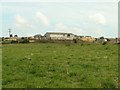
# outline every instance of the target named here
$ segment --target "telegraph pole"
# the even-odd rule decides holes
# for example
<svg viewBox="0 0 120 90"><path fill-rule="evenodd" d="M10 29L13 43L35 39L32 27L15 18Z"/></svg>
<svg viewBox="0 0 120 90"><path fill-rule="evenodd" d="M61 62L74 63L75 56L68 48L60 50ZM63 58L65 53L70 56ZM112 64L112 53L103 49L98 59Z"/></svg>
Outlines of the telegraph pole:
<svg viewBox="0 0 120 90"><path fill-rule="evenodd" d="M8 30L9 34L9 38L11 34L11 29L9 28Z"/></svg>

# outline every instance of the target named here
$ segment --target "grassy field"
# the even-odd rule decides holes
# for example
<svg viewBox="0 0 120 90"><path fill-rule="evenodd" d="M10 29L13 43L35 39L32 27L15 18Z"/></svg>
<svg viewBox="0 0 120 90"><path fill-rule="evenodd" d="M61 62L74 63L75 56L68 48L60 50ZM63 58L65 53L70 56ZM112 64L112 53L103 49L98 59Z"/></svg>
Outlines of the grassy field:
<svg viewBox="0 0 120 90"><path fill-rule="evenodd" d="M104 45L92 44L94 45L87 44L89 45L79 44L69 44L41 43L37 43L35 44L7 44L2 46L2 70L3 68L2 75L3 80L2 83L2 87L5 88L47 88L45 87L54 88L113 88L118 87L118 45L108 44Z"/></svg>

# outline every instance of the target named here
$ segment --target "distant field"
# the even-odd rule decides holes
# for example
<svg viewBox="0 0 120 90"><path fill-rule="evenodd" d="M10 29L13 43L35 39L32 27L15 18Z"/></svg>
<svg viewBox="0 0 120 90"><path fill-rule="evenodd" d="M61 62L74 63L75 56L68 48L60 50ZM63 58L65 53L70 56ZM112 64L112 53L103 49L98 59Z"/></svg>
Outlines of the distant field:
<svg viewBox="0 0 120 90"><path fill-rule="evenodd" d="M2 48L2 67L3 71L2 72L3 76L2 87L5 88L41 88L45 87L58 88L108 88L113 88L118 87L118 45L109 44L103 45L94 44L90 45L90 44L86 45L82 44L65 44L45 43L38 43L34 44L13 44L3 45Z"/></svg>

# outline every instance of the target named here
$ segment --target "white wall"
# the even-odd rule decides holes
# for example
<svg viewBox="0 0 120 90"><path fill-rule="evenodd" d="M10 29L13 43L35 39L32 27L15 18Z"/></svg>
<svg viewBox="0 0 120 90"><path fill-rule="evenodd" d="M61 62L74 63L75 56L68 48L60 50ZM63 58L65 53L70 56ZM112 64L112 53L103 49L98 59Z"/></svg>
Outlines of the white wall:
<svg viewBox="0 0 120 90"><path fill-rule="evenodd" d="M62 34L49 34L45 36L49 39L50 39L50 38L54 40L73 40L74 39L74 35L70 35L68 38L66 33L65 35Z"/></svg>

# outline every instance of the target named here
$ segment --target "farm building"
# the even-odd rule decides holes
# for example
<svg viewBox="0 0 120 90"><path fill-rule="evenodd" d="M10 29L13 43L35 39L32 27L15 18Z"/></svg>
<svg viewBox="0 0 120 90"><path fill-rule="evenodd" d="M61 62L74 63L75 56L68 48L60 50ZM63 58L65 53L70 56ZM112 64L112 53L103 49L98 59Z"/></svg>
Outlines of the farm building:
<svg viewBox="0 0 120 90"><path fill-rule="evenodd" d="M27 37L28 41L31 43L35 42L36 38L35 40L34 36L30 36L32 37Z"/></svg>
<svg viewBox="0 0 120 90"><path fill-rule="evenodd" d="M21 38L15 37L10 37L10 40L15 41L16 41Z"/></svg>
<svg viewBox="0 0 120 90"><path fill-rule="evenodd" d="M70 33L59 33L51 32L47 32L44 36L47 38L45 39L54 40L73 40L74 38L74 34Z"/></svg>
<svg viewBox="0 0 120 90"><path fill-rule="evenodd" d="M34 39L39 40L41 40L43 36L40 34L36 34L38 35L34 35Z"/></svg>
<svg viewBox="0 0 120 90"><path fill-rule="evenodd" d="M30 43L34 43L36 40L32 38L30 39L29 40Z"/></svg>
<svg viewBox="0 0 120 90"><path fill-rule="evenodd" d="M85 36L81 36L75 35L75 39L80 39L84 37Z"/></svg>
<svg viewBox="0 0 120 90"><path fill-rule="evenodd" d="M107 42L109 40L105 38L97 38L96 42L99 43Z"/></svg>
<svg viewBox="0 0 120 90"><path fill-rule="evenodd" d="M84 36L86 37L81 37L80 40L86 42L94 42L96 39L90 36Z"/></svg>
<svg viewBox="0 0 120 90"><path fill-rule="evenodd" d="M116 43L120 43L120 38L116 38Z"/></svg>
<svg viewBox="0 0 120 90"><path fill-rule="evenodd" d="M21 38L17 37L9 37L11 38L7 37L3 39L5 40L3 41L17 41Z"/></svg>
<svg viewBox="0 0 120 90"><path fill-rule="evenodd" d="M114 43L120 43L120 38L116 38L114 39L110 40Z"/></svg>

